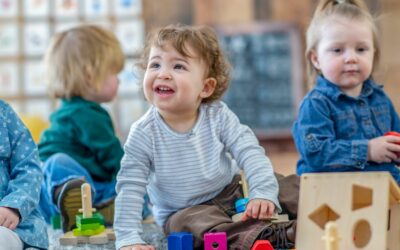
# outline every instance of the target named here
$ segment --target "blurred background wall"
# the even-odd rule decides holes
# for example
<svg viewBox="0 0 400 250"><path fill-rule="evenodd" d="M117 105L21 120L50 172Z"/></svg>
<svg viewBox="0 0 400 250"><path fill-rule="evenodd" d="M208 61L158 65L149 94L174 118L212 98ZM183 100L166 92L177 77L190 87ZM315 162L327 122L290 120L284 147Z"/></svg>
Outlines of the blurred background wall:
<svg viewBox="0 0 400 250"><path fill-rule="evenodd" d="M290 118L295 119L298 102L308 89L305 83L304 60L304 34L318 0L98 0L0 0L0 98L7 101L24 117L40 117L46 122L50 113L57 107L57 101L48 98L46 92L43 67L41 61L44 51L48 44L51 36L56 32L81 23L96 23L114 30L122 43L126 56L126 67L121 74L121 87L117 98L113 103L105 105L112 115L121 140L124 141L130 126L148 107L142 96L138 87L139 82L133 70L133 65L139 54L147 33L159 27L175 23L211 25L217 29L227 50L232 50L235 40L229 35L240 31L250 35L249 41L258 36L257 32L269 33L271 29L275 32L285 31L290 37L287 46L290 50L289 82L287 91L291 92L292 104ZM376 78L383 86L400 113L400 47L400 0L366 0L371 12L377 17L381 33L382 55L380 67L377 71ZM261 120L259 137L275 165L284 173L294 172L294 168L297 157L288 128L276 130L277 122L270 131L267 124L263 129ZM247 85L252 79L246 81L242 79L239 86L232 85L232 89L262 88L263 81L257 85ZM262 103L253 102L257 107L249 106L250 112L254 109L260 109L262 116L268 116L269 112ZM268 46L280 46L275 38ZM234 95L228 93L229 101L235 103ZM284 62L280 61L280 70L285 67ZM272 87L265 86L266 95ZM234 67L234 73L242 69ZM253 98L246 96L250 103ZM276 89L278 96L282 91ZM281 119L278 112L276 119ZM285 97L276 100L284 101ZM268 124L274 124L269 119ZM34 124L39 124L33 119ZM272 119L276 118L271 114Z"/></svg>

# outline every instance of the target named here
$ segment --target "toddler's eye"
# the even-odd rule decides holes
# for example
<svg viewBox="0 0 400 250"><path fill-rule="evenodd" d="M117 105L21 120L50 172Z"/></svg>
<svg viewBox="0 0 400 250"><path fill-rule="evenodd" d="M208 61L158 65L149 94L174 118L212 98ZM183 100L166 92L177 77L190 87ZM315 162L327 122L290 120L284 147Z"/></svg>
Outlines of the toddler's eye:
<svg viewBox="0 0 400 250"><path fill-rule="evenodd" d="M160 67L160 64L158 63L150 63L148 67L149 68L156 68L156 69Z"/></svg>
<svg viewBox="0 0 400 250"><path fill-rule="evenodd" d="M342 50L339 48L334 48L331 50L335 53L340 53Z"/></svg>
<svg viewBox="0 0 400 250"><path fill-rule="evenodd" d="M357 51L360 52L364 52L368 50L367 48L358 48Z"/></svg>
<svg viewBox="0 0 400 250"><path fill-rule="evenodd" d="M186 70L186 67L184 65L180 64L177 64L173 67L176 69L182 70Z"/></svg>

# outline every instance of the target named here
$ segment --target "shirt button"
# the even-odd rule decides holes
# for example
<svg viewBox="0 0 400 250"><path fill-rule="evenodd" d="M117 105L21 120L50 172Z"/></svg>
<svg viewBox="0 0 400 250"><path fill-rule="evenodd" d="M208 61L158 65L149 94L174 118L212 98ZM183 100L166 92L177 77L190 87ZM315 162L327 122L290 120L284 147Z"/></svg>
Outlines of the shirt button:
<svg viewBox="0 0 400 250"><path fill-rule="evenodd" d="M309 140L310 140L314 137L310 134L308 134L306 138Z"/></svg>
<svg viewBox="0 0 400 250"><path fill-rule="evenodd" d="M364 104L364 101L360 101L362 100L358 101L359 106L364 106L365 102Z"/></svg>

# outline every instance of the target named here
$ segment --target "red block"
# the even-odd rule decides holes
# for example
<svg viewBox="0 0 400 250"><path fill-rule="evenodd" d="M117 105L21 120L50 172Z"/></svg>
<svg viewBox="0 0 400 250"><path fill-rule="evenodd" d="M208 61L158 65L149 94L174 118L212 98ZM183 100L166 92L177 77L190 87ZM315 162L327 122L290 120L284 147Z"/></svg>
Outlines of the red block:
<svg viewBox="0 0 400 250"><path fill-rule="evenodd" d="M391 131L384 134L386 136L392 135L390 136L395 136L400 137L400 133L393 131ZM396 152L397 157L399 158L400 156L400 152Z"/></svg>
<svg viewBox="0 0 400 250"><path fill-rule="evenodd" d="M257 240L252 247L251 250L274 250L274 249L271 244L268 240Z"/></svg>

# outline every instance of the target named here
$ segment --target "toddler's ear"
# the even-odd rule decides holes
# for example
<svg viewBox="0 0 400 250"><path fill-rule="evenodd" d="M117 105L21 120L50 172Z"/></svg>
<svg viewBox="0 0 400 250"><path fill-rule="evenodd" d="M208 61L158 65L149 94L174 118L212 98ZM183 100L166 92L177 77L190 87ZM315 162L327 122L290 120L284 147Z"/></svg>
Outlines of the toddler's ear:
<svg viewBox="0 0 400 250"><path fill-rule="evenodd" d="M91 84L91 82L93 79L93 75L92 68L89 66L85 66L84 70L85 78L86 82L89 84Z"/></svg>
<svg viewBox="0 0 400 250"><path fill-rule="evenodd" d="M217 80L215 78L211 77L204 80L203 90L200 94L201 99L202 98L206 98L212 95L215 89L217 82Z"/></svg>
<svg viewBox="0 0 400 250"><path fill-rule="evenodd" d="M311 50L309 54L309 59L313 65L317 70L320 70L320 65L319 61L318 56L315 50Z"/></svg>

